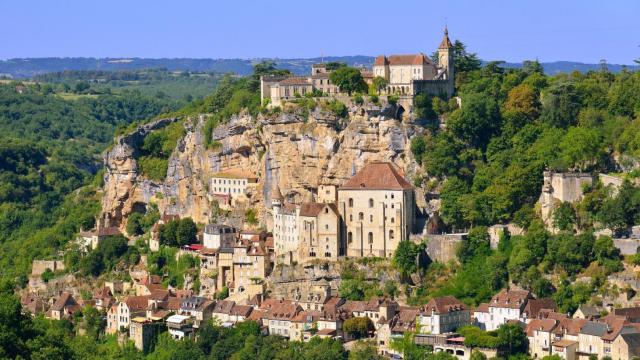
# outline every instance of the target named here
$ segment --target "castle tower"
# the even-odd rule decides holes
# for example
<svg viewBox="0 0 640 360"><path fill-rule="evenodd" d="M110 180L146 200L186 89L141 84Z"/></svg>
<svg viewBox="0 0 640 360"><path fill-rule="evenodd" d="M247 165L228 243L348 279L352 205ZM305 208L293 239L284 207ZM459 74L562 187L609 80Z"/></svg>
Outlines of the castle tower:
<svg viewBox="0 0 640 360"><path fill-rule="evenodd" d="M439 67L446 70L446 78L449 83L449 96L453 95L455 78L454 69L453 50L453 46L449 38L448 34L448 30L446 26L445 26L443 38L439 46L438 51L438 63Z"/></svg>

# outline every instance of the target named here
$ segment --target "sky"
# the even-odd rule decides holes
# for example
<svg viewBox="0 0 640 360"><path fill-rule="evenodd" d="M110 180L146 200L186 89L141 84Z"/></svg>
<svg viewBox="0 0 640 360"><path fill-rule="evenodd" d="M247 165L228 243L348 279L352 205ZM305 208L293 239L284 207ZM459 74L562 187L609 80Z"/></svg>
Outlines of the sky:
<svg viewBox="0 0 640 360"><path fill-rule="evenodd" d="M137 57L160 58L300 58L326 56L395 54L423 52L429 54L436 49L441 39L444 26L448 26L450 37L466 44L469 51L478 53L481 59L515 62L531 59L547 62L560 60L596 63L603 59L610 63L632 64L634 59L640 58L640 0L439 0L357 0L208 0L155 1L147 0L0 0L0 59L23 57Z"/></svg>

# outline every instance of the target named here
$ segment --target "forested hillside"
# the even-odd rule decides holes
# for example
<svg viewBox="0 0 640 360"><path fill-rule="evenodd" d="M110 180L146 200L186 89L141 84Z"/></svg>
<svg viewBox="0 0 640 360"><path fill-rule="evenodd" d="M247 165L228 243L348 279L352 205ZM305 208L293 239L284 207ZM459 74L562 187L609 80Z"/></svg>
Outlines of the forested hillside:
<svg viewBox="0 0 640 360"><path fill-rule="evenodd" d="M412 150L422 168L415 184L438 194L441 201L439 213L445 231L471 229L468 238L457 253L461 264L433 264L425 270L426 280L412 292L413 301L420 303L430 296L451 294L471 304L484 302L510 281L531 290L538 296L553 296L562 311L573 311L582 303L598 301L616 292L606 281L606 275L623 270L621 258L610 237L593 235L599 229L612 229L614 235L624 234L631 226L640 223L640 188L633 185L638 175L638 158L640 151L640 73L625 71L615 74L605 71L545 76L539 63L527 62L521 70L503 68L494 63L482 67L473 66L458 74L456 81L462 107L436 99L419 102L420 112L442 119L442 127L433 127L426 135L412 139ZM552 234L540 219L539 199L545 170L565 172L613 173L628 180L617 192L598 183L584 189L586 197L577 204L562 203L553 213L552 225L557 229ZM511 222L525 229L525 236L503 236L497 250L490 249L486 226ZM590 281L573 283L579 276L588 277ZM627 263L635 264L638 259L632 258Z"/></svg>
<svg viewBox="0 0 640 360"><path fill-rule="evenodd" d="M89 229L100 206L96 191L99 185L100 174L96 175L101 165L99 154L111 141L117 127L153 117L161 113L175 110L180 103L170 99L144 95L136 91L127 91L116 94L88 94L82 86L70 92L49 84L22 84L9 82L0 84L0 254L0 275L19 276L24 282L32 259L46 257L56 254L64 244L74 237L81 225Z"/></svg>

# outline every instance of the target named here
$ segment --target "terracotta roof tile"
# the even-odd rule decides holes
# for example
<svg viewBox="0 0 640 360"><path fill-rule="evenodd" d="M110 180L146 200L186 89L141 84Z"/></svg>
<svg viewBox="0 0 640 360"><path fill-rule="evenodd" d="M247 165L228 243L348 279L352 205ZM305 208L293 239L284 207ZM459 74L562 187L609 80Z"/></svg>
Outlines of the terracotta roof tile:
<svg viewBox="0 0 640 360"><path fill-rule="evenodd" d="M398 190L413 189L413 186L406 180L392 163L386 162L373 162L366 165L340 188L342 190L372 189L377 190Z"/></svg>

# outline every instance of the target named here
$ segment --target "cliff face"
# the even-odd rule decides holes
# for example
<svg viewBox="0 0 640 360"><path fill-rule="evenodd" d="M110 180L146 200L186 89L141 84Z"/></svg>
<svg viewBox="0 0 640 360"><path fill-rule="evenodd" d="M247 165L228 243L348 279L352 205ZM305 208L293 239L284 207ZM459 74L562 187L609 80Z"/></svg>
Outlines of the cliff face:
<svg viewBox="0 0 640 360"><path fill-rule="evenodd" d="M307 116L285 113L277 115L252 117L248 115L237 115L213 131L213 139L218 146L206 150L203 136L204 118L185 120L186 135L178 143L170 158L166 180L161 183L150 181L139 174L136 161L136 150L140 145L145 134L175 121L170 119L149 124L128 135L118 138L114 147L105 154L105 189L103 201L103 216L114 226L122 226L127 216L136 208L153 200L158 204L161 212L191 217L197 222L207 222L211 214L212 196L209 192L209 179L217 172L240 168L256 175L258 179L256 190L248 194L249 202L246 206L257 210L263 223L268 219L265 210L270 207L271 190L276 182L285 196L293 200L302 200L322 183L341 184L369 161L392 161L410 175L415 167L409 148L409 138L418 128L393 118L394 107L384 109L353 107L347 119L339 119L330 113L317 110Z"/></svg>

